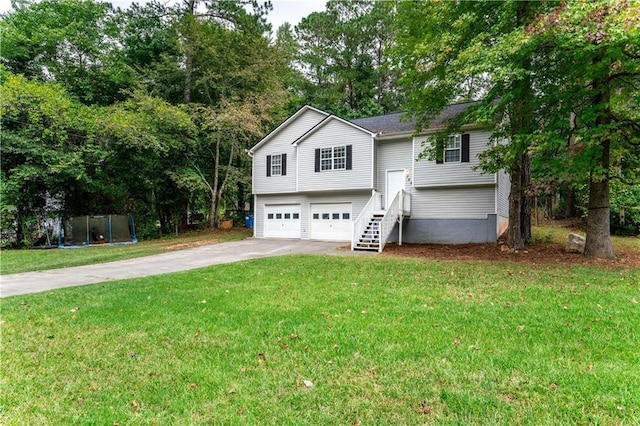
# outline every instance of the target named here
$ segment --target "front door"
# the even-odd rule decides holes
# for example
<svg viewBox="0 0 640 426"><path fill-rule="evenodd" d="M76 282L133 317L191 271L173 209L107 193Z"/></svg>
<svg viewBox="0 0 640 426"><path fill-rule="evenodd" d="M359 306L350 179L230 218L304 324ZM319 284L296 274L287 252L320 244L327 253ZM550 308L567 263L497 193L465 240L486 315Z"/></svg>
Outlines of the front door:
<svg viewBox="0 0 640 426"><path fill-rule="evenodd" d="M405 170L391 170L387 172L385 202L385 209L388 209L393 200L398 192L405 189Z"/></svg>

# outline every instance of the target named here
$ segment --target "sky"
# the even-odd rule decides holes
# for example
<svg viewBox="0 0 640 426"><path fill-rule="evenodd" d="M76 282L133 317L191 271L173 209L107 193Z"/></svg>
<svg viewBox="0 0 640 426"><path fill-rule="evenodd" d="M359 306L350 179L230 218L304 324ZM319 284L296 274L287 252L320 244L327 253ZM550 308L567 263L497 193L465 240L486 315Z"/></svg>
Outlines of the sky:
<svg viewBox="0 0 640 426"><path fill-rule="evenodd" d="M268 20L272 25L274 32L283 23L288 22L294 26L298 24L302 18L307 16L314 11L323 11L327 0L271 0L274 9L268 14ZM111 4L115 7L127 8L132 2L131 0L110 0ZM10 0L0 0L0 13L4 13L11 9L11 5ZM146 3L146 0L137 0L138 3ZM173 2L174 0L167 0Z"/></svg>

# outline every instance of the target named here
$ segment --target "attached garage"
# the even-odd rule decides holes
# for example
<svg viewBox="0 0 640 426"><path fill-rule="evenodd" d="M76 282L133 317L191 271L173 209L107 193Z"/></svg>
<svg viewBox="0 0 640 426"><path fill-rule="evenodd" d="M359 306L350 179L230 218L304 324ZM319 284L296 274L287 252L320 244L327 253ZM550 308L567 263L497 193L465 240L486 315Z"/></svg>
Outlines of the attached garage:
<svg viewBox="0 0 640 426"><path fill-rule="evenodd" d="M352 207L351 203L316 203L310 205L311 220L310 223L310 238L316 240L350 241L352 230Z"/></svg>
<svg viewBox="0 0 640 426"><path fill-rule="evenodd" d="M300 204L288 204L284 205L265 205L265 237L270 238L300 238L301 234L300 209Z"/></svg>

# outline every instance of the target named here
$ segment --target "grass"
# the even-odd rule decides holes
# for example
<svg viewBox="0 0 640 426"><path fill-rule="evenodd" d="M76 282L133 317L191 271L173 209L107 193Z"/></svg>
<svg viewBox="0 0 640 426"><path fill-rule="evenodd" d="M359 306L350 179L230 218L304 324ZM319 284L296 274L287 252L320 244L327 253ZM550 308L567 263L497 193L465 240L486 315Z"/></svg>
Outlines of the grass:
<svg viewBox="0 0 640 426"><path fill-rule="evenodd" d="M640 269L610 269L459 262L429 262L410 259L315 256L294 256L262 259L174 274L73 288L2 299L2 320L0 422L5 425L40 424L366 424L637 424L640 414L640 335L637 330L640 311Z"/></svg>
<svg viewBox="0 0 640 426"><path fill-rule="evenodd" d="M228 230L209 230L194 232L189 232L178 236L174 236L127 245L109 245L93 246L75 249L27 250L1 250L0 255L0 274L8 274L53 269L114 261L162 253L171 250L175 250L188 247L209 241L223 242L242 239L251 236L251 230L239 228Z"/></svg>
<svg viewBox="0 0 640 426"><path fill-rule="evenodd" d="M560 222L544 223L539 226L532 226L532 236L534 243L553 243L566 244L568 233L575 233L582 236L586 236L585 230L580 228L576 223L567 222L566 226L558 226ZM636 250L640 250L640 236L619 236L611 235L611 241L615 251L616 248L622 248Z"/></svg>

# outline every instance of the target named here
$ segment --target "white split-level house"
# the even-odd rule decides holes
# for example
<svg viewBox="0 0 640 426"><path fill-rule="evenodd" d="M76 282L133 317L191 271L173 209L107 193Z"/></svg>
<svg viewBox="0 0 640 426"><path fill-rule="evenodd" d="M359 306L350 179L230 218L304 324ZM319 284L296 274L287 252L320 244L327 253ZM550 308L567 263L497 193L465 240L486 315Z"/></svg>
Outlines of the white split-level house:
<svg viewBox="0 0 640 426"><path fill-rule="evenodd" d="M462 111L468 105L458 104L449 107L433 120L428 130L416 136L413 122L401 121L402 113L347 120L305 105L249 150L252 159L252 185L254 197L254 237L344 241L350 242L353 249L382 250L386 242L462 244L496 241L507 225L508 215L509 178L505 173L485 174L473 169L479 164L478 155L488 147L490 133L476 126L464 126L461 134L451 135L440 162L418 158L424 148L423 142L443 124L444 120Z"/></svg>

